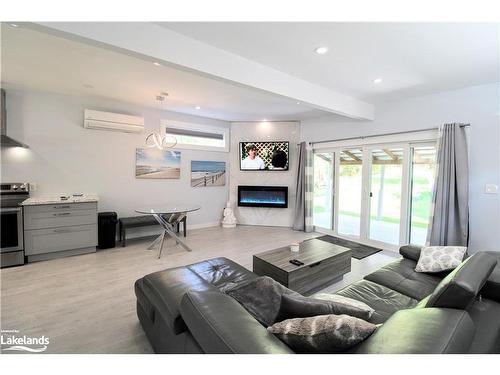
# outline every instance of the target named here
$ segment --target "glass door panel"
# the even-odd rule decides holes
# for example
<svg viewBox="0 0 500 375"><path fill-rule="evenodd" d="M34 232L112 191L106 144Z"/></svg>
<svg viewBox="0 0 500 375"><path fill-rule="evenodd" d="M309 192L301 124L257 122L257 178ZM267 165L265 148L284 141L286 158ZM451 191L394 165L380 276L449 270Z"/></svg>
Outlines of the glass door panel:
<svg viewBox="0 0 500 375"><path fill-rule="evenodd" d="M436 150L435 146L420 146L412 148L411 188L410 207L410 244L423 246L426 242L427 232L430 221L433 189L435 178L436 154Z"/></svg>
<svg viewBox="0 0 500 375"><path fill-rule="evenodd" d="M401 204L402 181L403 175L403 148L381 148L371 150L371 154L370 201L369 236L370 239L392 244L399 244L400 228Z"/></svg>
<svg viewBox="0 0 500 375"><path fill-rule="evenodd" d="M356 149L342 150L339 155L338 186L338 234L360 237L362 189L362 150L358 148Z"/></svg>
<svg viewBox="0 0 500 375"><path fill-rule="evenodd" d="M313 198L313 225L324 228L332 229L333 192L333 181L334 159L334 154L331 152L327 152L323 153L314 153L314 175Z"/></svg>

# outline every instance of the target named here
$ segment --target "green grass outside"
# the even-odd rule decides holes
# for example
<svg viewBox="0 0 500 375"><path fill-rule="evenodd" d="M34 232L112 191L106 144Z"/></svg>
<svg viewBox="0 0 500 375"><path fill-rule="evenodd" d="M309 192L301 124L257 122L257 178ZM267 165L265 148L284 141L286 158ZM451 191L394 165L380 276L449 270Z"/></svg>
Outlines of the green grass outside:
<svg viewBox="0 0 500 375"><path fill-rule="evenodd" d="M399 218L383 216L379 219L374 215L371 215L370 219L380 221L387 223L399 224L400 222ZM417 218L416 215L412 215L411 222L412 226L415 227L424 228L424 229L428 227L428 221L417 221L423 218ZM360 217L360 213L345 211L340 211L339 214L349 216L356 217ZM326 212L325 208L321 206L314 206L313 210L315 214L318 214Z"/></svg>
<svg viewBox="0 0 500 375"><path fill-rule="evenodd" d="M422 192L412 197L412 202L411 212L412 210L411 222L413 227L428 228L429 213L431 208L432 192ZM398 223L400 222L399 218L390 217L384 216L379 220L388 223ZM428 184L428 178L414 178L413 183L416 185ZM386 184L400 184L402 180L395 178L387 178L384 180ZM316 205L313 208L314 213L319 214L327 211L325 207ZM341 211L340 214L356 217L360 217L360 213L345 211ZM315 197L321 198L326 194L315 194ZM381 180L374 177L375 184ZM371 215L371 219L376 221L376 216Z"/></svg>
<svg viewBox="0 0 500 375"><path fill-rule="evenodd" d="M378 220L376 216L375 215L371 215L370 219L384 222L388 223L399 224L400 222L399 218L398 218L383 216ZM428 226L428 222L421 222L415 221L415 219L413 215L412 218L412 226L417 227L423 228L427 228ZM360 214L355 212L344 211L340 211L339 214L349 216L356 217L360 218Z"/></svg>
<svg viewBox="0 0 500 375"><path fill-rule="evenodd" d="M423 177L413 177L413 184L420 185L427 185L429 184L429 180L427 178ZM384 184L395 185L400 185L401 183L401 179L399 178L386 178L388 177L384 178ZM372 177L372 184L380 184L380 177Z"/></svg>

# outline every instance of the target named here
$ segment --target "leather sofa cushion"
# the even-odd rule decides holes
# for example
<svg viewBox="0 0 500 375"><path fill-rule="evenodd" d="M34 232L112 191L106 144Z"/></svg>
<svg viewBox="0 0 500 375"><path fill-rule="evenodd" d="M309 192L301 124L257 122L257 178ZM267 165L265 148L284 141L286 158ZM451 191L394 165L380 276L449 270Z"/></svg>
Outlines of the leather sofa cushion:
<svg viewBox="0 0 500 375"><path fill-rule="evenodd" d="M186 266L191 270L207 282L217 287L220 291L224 292L237 286L257 278L258 276L252 272L238 264L226 258L216 258Z"/></svg>
<svg viewBox="0 0 500 375"><path fill-rule="evenodd" d="M467 312L463 310L436 308L426 308L424 309L412 309L398 311L380 327L366 340L352 351L356 353L385 354L415 354L468 353L475 331L474 323Z"/></svg>
<svg viewBox="0 0 500 375"><path fill-rule="evenodd" d="M467 310L475 325L476 329L476 333L472 342L469 352L478 354L483 353L500 353L500 303L484 298L481 299L473 302L473 303Z"/></svg>
<svg viewBox="0 0 500 375"><path fill-rule="evenodd" d="M416 261L404 258L395 261L364 277L365 279L387 287L415 299L420 300L433 292L445 274L428 274L415 272Z"/></svg>
<svg viewBox="0 0 500 375"><path fill-rule="evenodd" d="M397 311L403 309L409 309L414 307L418 302L417 300L382 285L366 280L360 280L335 293L337 294L357 300L365 303L374 309L375 311L369 321L375 324L383 323L392 315Z"/></svg>
<svg viewBox="0 0 500 375"><path fill-rule="evenodd" d="M150 304L154 306L156 313L160 315L173 332L175 334L179 334L186 330L186 326L180 315L179 309L179 305L183 296L187 290L191 289L201 291L215 290L217 289L186 267L179 267L146 275L143 279L141 291ZM139 304L144 305L138 294Z"/></svg>
<svg viewBox="0 0 500 375"><path fill-rule="evenodd" d="M183 297L180 308L182 315L189 326L190 331L205 353L212 354L224 354L228 353L247 354L263 354L268 353L272 354L293 353L293 351L272 334L256 320L235 300L229 296L218 291L202 292L188 291Z"/></svg>
<svg viewBox="0 0 500 375"><path fill-rule="evenodd" d="M401 247L400 246L399 252L404 258L418 262L420 256L421 248L416 246L410 245L406 245Z"/></svg>
<svg viewBox="0 0 500 375"><path fill-rule="evenodd" d="M500 252L495 252L491 251L486 253L492 256L497 260L497 264L480 292L482 296L500 302Z"/></svg>
<svg viewBox="0 0 500 375"><path fill-rule="evenodd" d="M146 275L142 278L142 283L136 286L141 290L143 296L145 296L154 307L175 334L181 333L187 329L185 324L180 314L179 307L182 297L188 290L201 291L205 291L222 289L234 286L241 282L245 282L258 276L243 267L226 258L216 258L194 264L165 270ZM139 301L143 306L145 303L141 301L141 295L136 293Z"/></svg>
<svg viewBox="0 0 500 375"><path fill-rule="evenodd" d="M490 255L483 253L477 253L468 258L444 278L438 285L429 298L426 307L439 307L461 309L465 309L471 305L493 270L497 263L496 259Z"/></svg>

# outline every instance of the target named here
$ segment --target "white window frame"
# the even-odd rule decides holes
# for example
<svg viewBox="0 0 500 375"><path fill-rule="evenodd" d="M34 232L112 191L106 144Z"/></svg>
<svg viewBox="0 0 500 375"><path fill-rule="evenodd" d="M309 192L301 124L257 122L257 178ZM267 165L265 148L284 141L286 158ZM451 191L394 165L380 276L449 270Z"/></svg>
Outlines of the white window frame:
<svg viewBox="0 0 500 375"><path fill-rule="evenodd" d="M173 120L161 119L160 124L161 132L165 135L167 127L171 128L188 130L191 131L196 131L208 133L218 134L223 136L224 146L222 147L203 145L198 145L178 143L175 147L179 149L194 150L214 151L221 152L230 152L230 137L229 128L218 127Z"/></svg>

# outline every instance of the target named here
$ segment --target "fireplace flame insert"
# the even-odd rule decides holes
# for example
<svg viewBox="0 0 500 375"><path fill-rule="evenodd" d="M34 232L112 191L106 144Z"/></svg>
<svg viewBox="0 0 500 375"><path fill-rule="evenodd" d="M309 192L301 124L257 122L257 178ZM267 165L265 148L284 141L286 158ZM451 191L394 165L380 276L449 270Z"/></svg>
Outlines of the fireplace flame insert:
<svg viewBox="0 0 500 375"><path fill-rule="evenodd" d="M288 208L288 186L239 186L238 188L238 206L243 207L265 207Z"/></svg>

